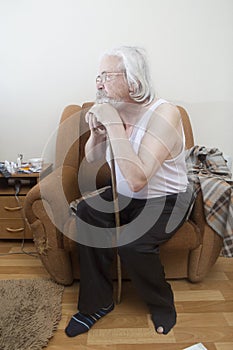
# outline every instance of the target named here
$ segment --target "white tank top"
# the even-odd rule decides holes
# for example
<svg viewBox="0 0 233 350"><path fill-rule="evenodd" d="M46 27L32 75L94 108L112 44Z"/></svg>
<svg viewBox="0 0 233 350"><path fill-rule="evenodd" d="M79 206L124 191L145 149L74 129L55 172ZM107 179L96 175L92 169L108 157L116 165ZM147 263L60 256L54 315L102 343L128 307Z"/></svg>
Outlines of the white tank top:
<svg viewBox="0 0 233 350"><path fill-rule="evenodd" d="M115 160L116 184L118 193L128 197L142 199L164 196L186 191L188 182L185 158L185 137L182 125L183 143L182 151L176 157L171 159L165 160L161 166L150 179L144 188L137 192L133 192L130 188L119 167ZM165 100L159 99L152 105L135 126L129 140L134 150L137 154L148 123L153 111L160 105L164 103L169 103ZM106 154L106 158L110 165L109 147L107 147Z"/></svg>

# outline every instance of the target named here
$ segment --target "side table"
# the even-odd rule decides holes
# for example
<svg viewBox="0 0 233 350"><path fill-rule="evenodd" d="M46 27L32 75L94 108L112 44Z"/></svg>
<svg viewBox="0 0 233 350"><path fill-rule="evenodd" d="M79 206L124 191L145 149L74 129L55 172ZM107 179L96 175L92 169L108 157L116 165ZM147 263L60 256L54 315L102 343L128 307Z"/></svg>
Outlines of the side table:
<svg viewBox="0 0 233 350"><path fill-rule="evenodd" d="M52 170L52 164L45 164L40 172L27 174L21 173L14 173L8 178L3 177L0 173L0 239L32 239L33 237L30 228L25 219L24 215L23 206L26 195L32 187L38 183L40 179L44 177L49 174ZM20 190L17 196L14 184L18 182L17 181L21 183Z"/></svg>

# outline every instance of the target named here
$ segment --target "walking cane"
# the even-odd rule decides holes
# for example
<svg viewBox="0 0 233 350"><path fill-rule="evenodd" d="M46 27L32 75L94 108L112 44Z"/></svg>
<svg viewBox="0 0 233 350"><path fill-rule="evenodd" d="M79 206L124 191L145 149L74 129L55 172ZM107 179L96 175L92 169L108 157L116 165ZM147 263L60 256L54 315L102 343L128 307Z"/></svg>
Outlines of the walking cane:
<svg viewBox="0 0 233 350"><path fill-rule="evenodd" d="M113 198L114 204L115 221L116 229L116 244L118 241L118 239L120 235L120 222L119 207L116 183L115 163L114 161L112 148L110 140L108 139L110 154L111 175L112 187ZM122 279L121 268L121 263L119 254L117 252L117 295L116 300L117 304L119 304L121 300Z"/></svg>
<svg viewBox="0 0 233 350"><path fill-rule="evenodd" d="M110 155L110 166L111 174L112 190L114 206L115 221L116 229L116 239L115 241L117 246L118 239L120 235L120 221L119 208L117 191L116 186L116 179L115 166L112 147L109 139L107 134L107 140L109 145ZM116 303L119 304L121 300L122 279L121 268L121 262L119 256L117 252L117 290Z"/></svg>

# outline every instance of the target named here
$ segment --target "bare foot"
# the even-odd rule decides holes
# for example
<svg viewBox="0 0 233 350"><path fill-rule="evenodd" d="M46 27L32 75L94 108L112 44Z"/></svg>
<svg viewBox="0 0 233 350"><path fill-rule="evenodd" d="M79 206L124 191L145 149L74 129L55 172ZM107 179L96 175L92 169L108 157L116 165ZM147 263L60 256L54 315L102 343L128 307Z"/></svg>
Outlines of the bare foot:
<svg viewBox="0 0 233 350"><path fill-rule="evenodd" d="M164 329L162 328L164 327L160 326L156 329L156 332L159 334L163 334Z"/></svg>

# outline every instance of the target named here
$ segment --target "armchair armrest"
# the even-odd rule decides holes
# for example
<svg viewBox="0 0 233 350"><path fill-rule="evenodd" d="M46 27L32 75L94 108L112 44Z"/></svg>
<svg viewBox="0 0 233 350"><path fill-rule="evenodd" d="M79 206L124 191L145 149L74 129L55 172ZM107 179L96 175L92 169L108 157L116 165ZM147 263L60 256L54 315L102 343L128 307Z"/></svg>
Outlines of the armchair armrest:
<svg viewBox="0 0 233 350"><path fill-rule="evenodd" d="M189 269L189 280L192 282L200 282L204 278L216 261L219 256L223 243L222 237L219 236L206 222L204 210L203 199L201 191L199 191L191 214L190 219L199 227L201 235L201 242L200 246L190 252Z"/></svg>
<svg viewBox="0 0 233 350"><path fill-rule="evenodd" d="M49 273L58 283L69 284L73 282L73 275L70 256L68 252L64 249L63 238L63 231L65 223L70 217L69 203L76 198L79 197L79 193L77 183L77 170L70 166L65 166L58 168L42 180L30 190L25 199L25 204L24 208L26 217L30 225L33 235L36 248L45 267Z"/></svg>
<svg viewBox="0 0 233 350"><path fill-rule="evenodd" d="M66 166L58 168L51 173L30 190L26 197L24 209L30 225L37 219L39 214L35 209L37 205L37 201L41 201L44 205L44 210L49 207L48 214L52 211L51 219L55 220L56 226L62 229L63 227L63 223L68 219L69 215L69 203L80 196L77 184L78 184L77 173L76 169L70 166Z"/></svg>
<svg viewBox="0 0 233 350"><path fill-rule="evenodd" d="M190 215L190 220L196 224L199 228L200 232L202 235L203 236L205 228L206 223L204 211L203 199L201 191L199 191L196 198L195 199L192 211Z"/></svg>

